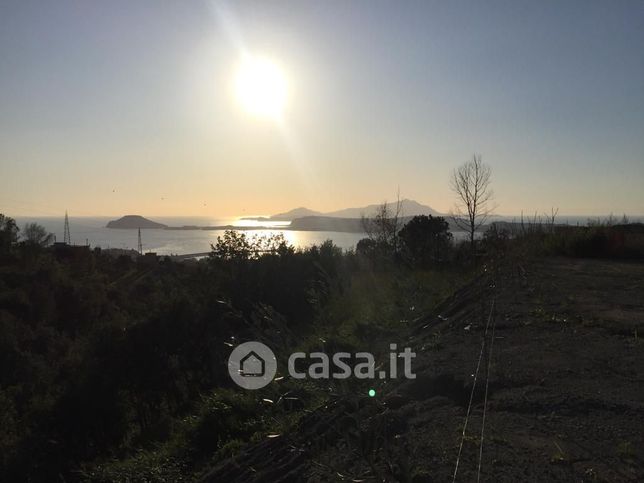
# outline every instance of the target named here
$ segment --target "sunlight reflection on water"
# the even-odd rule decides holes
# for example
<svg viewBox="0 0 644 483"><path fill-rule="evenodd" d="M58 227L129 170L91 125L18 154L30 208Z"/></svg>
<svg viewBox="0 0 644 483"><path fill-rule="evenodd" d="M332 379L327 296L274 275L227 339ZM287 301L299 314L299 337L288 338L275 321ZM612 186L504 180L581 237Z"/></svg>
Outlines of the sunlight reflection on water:
<svg viewBox="0 0 644 483"><path fill-rule="evenodd" d="M282 233L290 245L302 248L320 244L329 239L336 245L345 250L354 249L358 241L366 235L359 233L352 233L321 231L303 231L281 230L277 226L287 226L290 222L272 222L232 219L213 219L202 217L149 217L155 221L171 226L226 226L241 222L246 224L237 226L274 226L276 229L244 229L247 237L266 236ZM223 236L224 230L178 230L147 229L141 231L144 252L152 251L161 255L201 253L208 252L219 236ZM108 229L104 226L115 217L70 217L70 227L72 243L80 245L87 243L93 247L129 249L136 249L138 238L137 230ZM63 240L63 217L19 217L15 220L21 228L27 223L34 222L41 224L49 231L56 235L57 240ZM460 239L462 234L454 233L454 239Z"/></svg>
<svg viewBox="0 0 644 483"><path fill-rule="evenodd" d="M142 231L143 251L152 251L162 255L173 254L203 253L209 251L211 243L216 243L217 237L223 235L224 230L177 230L147 229ZM136 249L138 237L137 230L108 229L104 226L115 217L70 217L70 227L72 243L82 245L88 243L93 247L129 249ZM307 247L330 239L338 246L344 249L352 249L364 235L355 233L292 231L291 230L245 229L244 233L249 237L282 233L288 242L296 247ZM232 219L213 219L202 217L149 217L155 221L174 227L187 226L226 226L241 223L235 226L287 226L290 222L268 222ZM57 240L63 240L63 217L19 217L15 220L21 228L28 222L39 223L56 236Z"/></svg>

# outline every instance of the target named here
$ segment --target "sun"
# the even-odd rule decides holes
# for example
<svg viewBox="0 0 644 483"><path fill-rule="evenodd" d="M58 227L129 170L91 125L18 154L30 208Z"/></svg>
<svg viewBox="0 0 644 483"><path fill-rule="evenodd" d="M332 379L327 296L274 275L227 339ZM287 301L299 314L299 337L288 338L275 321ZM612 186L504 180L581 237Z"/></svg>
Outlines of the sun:
<svg viewBox="0 0 644 483"><path fill-rule="evenodd" d="M248 57L242 61L238 69L235 86L238 99L247 112L257 117L277 120L281 117L286 103L287 91L287 83L283 72L277 64L269 59L261 57Z"/></svg>

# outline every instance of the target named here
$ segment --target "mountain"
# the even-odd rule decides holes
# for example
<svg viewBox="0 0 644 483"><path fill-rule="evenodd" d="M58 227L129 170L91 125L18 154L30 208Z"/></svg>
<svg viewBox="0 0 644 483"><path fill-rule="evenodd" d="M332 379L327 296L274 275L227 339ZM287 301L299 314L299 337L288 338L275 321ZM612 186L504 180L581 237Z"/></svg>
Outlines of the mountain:
<svg viewBox="0 0 644 483"><path fill-rule="evenodd" d="M348 218L361 218L362 215L369 216L373 216L378 210L383 203L374 204L359 208L349 208L327 213L324 216ZM429 206L423 205L413 200L403 199L401 202L401 216L432 215L438 215L439 213ZM389 202L387 205L390 212L394 212L396 207L396 202Z"/></svg>
<svg viewBox="0 0 644 483"><path fill-rule="evenodd" d="M286 212L274 215L270 217L271 220L280 221L290 221L294 219L299 218L310 216L319 216L324 214L304 207L300 207Z"/></svg>
<svg viewBox="0 0 644 483"><path fill-rule="evenodd" d="M139 215L126 215L117 220L113 220L107 223L106 228L122 229L163 229L168 227L166 225L152 221Z"/></svg>
<svg viewBox="0 0 644 483"><path fill-rule="evenodd" d="M303 217L318 216L337 218L361 218L362 215L369 216L373 216L382 204L373 204L363 207L342 209L333 212L323 213L312 210L302 207L283 213L271 216L270 220L288 221ZM405 199L401 201L401 216L410 217L418 215L439 215L439 213L429 206L421 204L413 200ZM390 202L386 204L391 212L395 209L396 202Z"/></svg>
<svg viewBox="0 0 644 483"><path fill-rule="evenodd" d="M287 229L291 230L312 231L327 231L351 233L364 233L364 228L361 219L351 218L343 218L323 216L309 216L294 219Z"/></svg>

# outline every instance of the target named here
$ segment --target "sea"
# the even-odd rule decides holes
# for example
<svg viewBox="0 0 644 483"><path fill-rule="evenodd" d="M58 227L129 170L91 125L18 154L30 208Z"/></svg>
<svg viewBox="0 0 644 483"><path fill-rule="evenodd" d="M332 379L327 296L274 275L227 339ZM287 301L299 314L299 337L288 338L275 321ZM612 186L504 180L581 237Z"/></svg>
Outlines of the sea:
<svg viewBox="0 0 644 483"><path fill-rule="evenodd" d="M259 236L266 236L279 233L283 234L288 243L298 248L304 248L330 240L337 246L345 250L354 249L357 243L366 234L326 231L300 231L283 229L284 222L256 221L237 218L185 217L147 217L153 221L172 227L191 226L236 226L244 228L244 232L248 237ZM145 229L141 231L143 252L154 252L160 255L182 255L208 252L219 236L223 236L223 230L179 230ZM69 216L71 243L77 245L88 245L92 247L130 249L137 249L138 239L138 231L131 229L117 229L105 228L108 222L119 217L79 217ZM14 218L21 229L28 223L34 222L44 226L47 231L54 234L58 241L63 241L64 225L64 217L31 217L19 216ZM589 217L559 217L557 223L585 224L589 221ZM467 232L452 232L455 240L467 239ZM496 220L517 221L517 217L495 217ZM642 221L642 217L637 217L633 221ZM259 229L252 229L255 225Z"/></svg>
<svg viewBox="0 0 644 483"><path fill-rule="evenodd" d="M283 234L288 243L298 248L303 248L320 244L330 239L336 245L345 250L354 249L358 241L366 235L358 233L333 232L325 231L300 231L279 229L285 225L267 222L246 221L235 218L183 217L146 217L154 221L171 227L192 226L238 226L243 228L247 237L261 237L279 233ZM223 236L223 230L185 230L141 229L143 252L154 252L160 255L181 255L208 252L219 236ZM92 247L130 249L137 249L138 239L138 231L134 229L120 229L106 228L107 223L119 217L70 217L69 222L71 243L77 245L88 245ZM38 223L55 236L57 241L62 241L64 232L64 217L15 217L16 222L21 229L28 223ZM251 229L255 225L259 229Z"/></svg>

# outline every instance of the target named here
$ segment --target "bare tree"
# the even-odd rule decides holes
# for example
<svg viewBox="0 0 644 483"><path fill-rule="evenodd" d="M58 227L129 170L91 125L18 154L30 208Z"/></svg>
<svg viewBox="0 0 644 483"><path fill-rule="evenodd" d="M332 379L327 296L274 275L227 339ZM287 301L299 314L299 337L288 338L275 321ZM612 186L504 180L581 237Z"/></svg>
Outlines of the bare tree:
<svg viewBox="0 0 644 483"><path fill-rule="evenodd" d="M399 249L398 234L401 228L402 208L402 202L398 192L396 202L392 203L384 202L377 208L376 213L371 216L362 215L361 220L363 228L369 239L373 241L379 248L391 249L394 253Z"/></svg>
<svg viewBox="0 0 644 483"><path fill-rule="evenodd" d="M491 168L483 163L480 155L474 154L471 160L454 170L450 182L451 188L458 197L453 216L454 221L458 227L468 232L472 251L474 250L475 242L474 238L476 230L484 224L495 209L491 204L493 193L490 186L491 182Z"/></svg>
<svg viewBox="0 0 644 483"><path fill-rule="evenodd" d="M544 217L546 220L546 225L548 228L549 233L553 234L555 230L555 226L556 218L558 214L559 208L557 208L551 207L551 212L550 214L546 213L544 213Z"/></svg>

